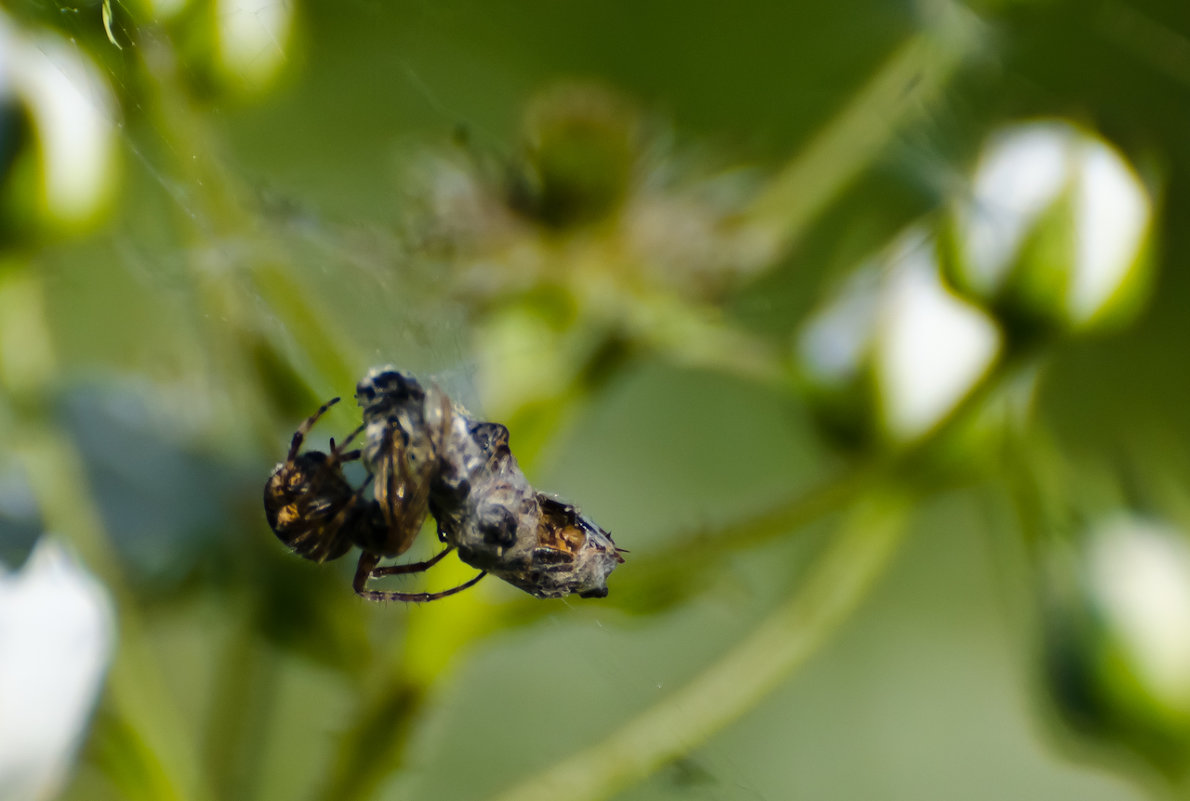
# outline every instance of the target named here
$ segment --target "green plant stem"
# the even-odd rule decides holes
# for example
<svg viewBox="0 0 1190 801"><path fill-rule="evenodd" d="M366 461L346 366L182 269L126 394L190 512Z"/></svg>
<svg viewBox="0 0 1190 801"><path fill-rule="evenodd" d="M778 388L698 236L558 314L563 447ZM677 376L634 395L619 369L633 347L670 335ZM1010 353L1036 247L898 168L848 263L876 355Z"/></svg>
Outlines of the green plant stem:
<svg viewBox="0 0 1190 801"><path fill-rule="evenodd" d="M588 750L578 753L496 797L495 801L598 801L643 779L663 765L689 752L728 724L745 714L820 648L858 606L889 563L904 532L910 497L901 490L880 488L863 498L841 524L828 548L799 589L729 653L686 685Z"/></svg>
<svg viewBox="0 0 1190 801"><path fill-rule="evenodd" d="M218 683L212 689L205 735L203 763L209 782L222 801L258 798L259 794L259 773L258 744L263 741L266 721L274 714L277 700L276 680L278 663L275 649L261 643L260 631L264 627L262 606L263 602L253 587L246 592L239 593L228 599L228 608L238 611L226 642L217 652L219 669L213 679Z"/></svg>
<svg viewBox="0 0 1190 801"><path fill-rule="evenodd" d="M498 621L498 608L481 600L484 592L481 588L424 606L405 620L404 636L397 643L383 672L361 696L355 717L346 729L327 783L313 797L319 801L362 801L373 798L379 785L403 763L410 736L423 712L433 701L434 691L452 671L455 658L472 643L491 630ZM474 570L459 561L442 567L436 578L448 586L474 576Z"/></svg>
<svg viewBox="0 0 1190 801"><path fill-rule="evenodd" d="M881 478L880 466L874 463L854 466L797 495L756 514L682 537L680 548L631 556L632 587L612 594L605 602L635 612L650 612L671 606L693 595L705 591L708 576L719 569L726 554L757 546L797 531L838 511L863 493L864 489Z"/></svg>
<svg viewBox="0 0 1190 801"><path fill-rule="evenodd" d="M409 619L400 650L385 676L361 698L358 715L348 728L329 780L314 796L319 801L355 801L372 797L376 787L402 763L411 727L432 698L433 687L449 673L453 660L473 642L500 625L524 625L549 612L550 605L519 600L496 606L480 602L480 590L425 607ZM680 552L633 559L634 584L643 588L650 598L665 597L663 603L645 602L645 612L705 589L699 578L729 550L762 543L795 530L840 509L880 477L878 467L857 467L763 513L697 535ZM465 568L456 575L438 576L447 584L470 576ZM610 600L619 602L626 594L618 590ZM626 604L641 612L642 604L633 605L633 593Z"/></svg>
<svg viewBox="0 0 1190 801"><path fill-rule="evenodd" d="M261 232L259 211L244 199L251 196L234 173L226 169L219 139L194 101L179 71L176 52L168 40L149 39L138 48L148 91L145 107L170 156L169 173L181 185L199 189L177 203L177 227L180 238L190 241L188 263L192 292L199 310L203 349L196 357L205 361L203 372L219 382L215 398L220 401L226 427L258 438L263 446L272 443L273 410L260 401L272 388L262 379L258 357L263 350L284 358L282 345L275 340L252 298L261 297L321 375L309 380L310 397L326 400L324 386L351 387L356 379L355 371L340 354L352 352L343 335L319 315L314 304L285 265L286 253L277 254L278 242Z"/></svg>
<svg viewBox="0 0 1190 801"><path fill-rule="evenodd" d="M630 339L665 356L672 364L693 369L704 369L738 377L766 386L784 388L792 381L786 354L767 340L733 325L719 309L703 305L663 292L653 292L646 295L640 294L625 298L631 311L627 316Z"/></svg>
<svg viewBox="0 0 1190 801"><path fill-rule="evenodd" d="M321 801L364 801L375 798L383 780L401 767L411 734L428 701L429 687L414 686L398 674L395 678L383 681L361 700L359 711L351 726L341 737L337 756L326 784L318 789L313 797Z"/></svg>
<svg viewBox="0 0 1190 801"><path fill-rule="evenodd" d="M761 246L776 254L784 253L798 241L810 224L881 152L905 125L925 112L942 97L945 88L977 44L978 23L969 11L947 1L930 5L931 26L897 48L831 121L786 165L746 213L742 222Z"/></svg>

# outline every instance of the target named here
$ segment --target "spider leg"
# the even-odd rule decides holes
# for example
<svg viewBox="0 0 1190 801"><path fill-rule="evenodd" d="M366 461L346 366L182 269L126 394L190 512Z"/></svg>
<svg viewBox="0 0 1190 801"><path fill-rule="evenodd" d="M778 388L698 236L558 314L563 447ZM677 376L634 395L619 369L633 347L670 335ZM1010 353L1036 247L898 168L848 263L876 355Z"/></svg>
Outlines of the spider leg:
<svg viewBox="0 0 1190 801"><path fill-rule="evenodd" d="M366 425L361 425L354 430L339 444L338 448L341 449L347 445L361 433L365 430ZM331 450L335 452L336 446L333 437L330 441Z"/></svg>
<svg viewBox="0 0 1190 801"><path fill-rule="evenodd" d="M379 554L371 553L366 551L361 553L358 561L356 573L353 580L353 588L357 594L364 595L366 584L373 571L379 563L381 558Z"/></svg>
<svg viewBox="0 0 1190 801"><path fill-rule="evenodd" d="M321 485L329 473L343 463L358 460L361 456L361 450L356 450L344 452L340 450L365 428L361 425L337 446L333 437L330 441L330 450L325 461L313 475L311 479L311 484L316 487ZM308 432L308 427L304 424L295 435L294 446L299 448L302 440L301 436ZM315 420L327 409L340 399L336 398L323 406L311 420ZM345 509L350 508L357 502L362 494L362 487L361 491L357 491ZM290 461L294 458L292 447ZM336 523L340 516L336 515Z"/></svg>
<svg viewBox="0 0 1190 801"><path fill-rule="evenodd" d="M448 547L427 561L392 566L374 567L371 571L371 577L379 577L414 573L426 571L453 550L453 547Z"/></svg>
<svg viewBox="0 0 1190 801"><path fill-rule="evenodd" d="M287 458L287 462L292 462L297 456L305 437L321 416L327 412L330 408L340 401L340 397L336 397L325 403L310 417L305 420L299 427L293 436Z"/></svg>
<svg viewBox="0 0 1190 801"><path fill-rule="evenodd" d="M327 466L333 466L337 464L356 460L360 458L361 454L361 450L344 451L343 449L357 436L364 430L365 426L361 425L354 430L345 438L338 445L333 437L329 441L330 449L327 461Z"/></svg>
<svg viewBox="0 0 1190 801"><path fill-rule="evenodd" d="M473 586L488 574L484 570L472 579L458 586L442 591L430 593L415 593L387 592L368 590L357 590L357 594L368 600L379 601L426 602L441 599L460 592Z"/></svg>
<svg viewBox="0 0 1190 801"><path fill-rule="evenodd" d="M442 591L431 593L408 593L367 590L366 585L369 578L374 575L381 557L377 554L365 552L361 554L353 584L353 588L357 595L368 600L381 601L422 602L437 600L454 594L473 586L486 575L486 570L470 580L458 586ZM428 562L433 563L449 551L445 551Z"/></svg>

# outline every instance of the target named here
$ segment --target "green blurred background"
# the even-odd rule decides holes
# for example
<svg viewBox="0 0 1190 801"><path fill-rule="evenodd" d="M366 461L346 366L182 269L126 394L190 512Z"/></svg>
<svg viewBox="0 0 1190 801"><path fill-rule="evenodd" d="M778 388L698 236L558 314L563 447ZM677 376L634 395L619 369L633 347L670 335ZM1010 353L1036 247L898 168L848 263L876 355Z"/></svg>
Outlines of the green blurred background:
<svg viewBox="0 0 1190 801"><path fill-rule="evenodd" d="M1122 505L1190 524L1185 308L1190 127L1190 6L1172 0L945 3L854 0L838 3L390 2L112 3L108 35L100 5L27 1L2 11L25 35L50 34L88 57L113 95L115 196L86 226L4 222L0 290L27 312L2 322L5 498L0 555L17 566L43 529L67 540L116 599L120 646L64 798L335 799L529 798L545 772L601 746L702 675L808 585L847 523L895 473L904 537L840 603L826 591L805 601L811 646L753 699L745 689L705 734L659 720L672 750L604 787L576 772L561 799L1134 799L1186 790L1179 766L1155 758L1099 709L1085 739L1073 734L1046 696L1037 528L1071 528ZM964 187L981 142L1002 123L1057 116L1098 132L1127 156L1159 199L1152 299L1129 327L1100 336L1057 336L1036 353L1034 401L1014 433L970 442L941 429L926 455L832 437L796 373L794 335L835 285L909 223L935 218ZM388 362L438 381L477 415L509 424L513 448L534 485L573 500L629 551L604 600L538 601L491 578L463 595L429 605L366 604L351 593L352 558L320 566L289 556L264 523L259 491L297 424L327 398L350 395L366 368ZM229 15L263 21L280 8L293 25L239 63L220 50L216 32ZM642 197L701 229L657 229L658 249L631 252L611 216L636 214ZM347 401L314 430L315 447L359 422ZM685 245L730 278L666 271ZM471 574L458 564L424 578L431 590ZM552 135L580 153L550 163ZM35 149L36 125L26 120L16 145ZM755 224L759 245L723 232ZM429 532L410 556L433 552Z"/></svg>

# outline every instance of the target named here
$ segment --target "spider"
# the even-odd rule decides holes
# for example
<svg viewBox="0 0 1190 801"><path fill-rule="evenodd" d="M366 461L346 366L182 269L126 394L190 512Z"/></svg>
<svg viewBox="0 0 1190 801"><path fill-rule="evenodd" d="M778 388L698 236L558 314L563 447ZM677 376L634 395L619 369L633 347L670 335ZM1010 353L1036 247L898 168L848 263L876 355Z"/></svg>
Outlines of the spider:
<svg viewBox="0 0 1190 801"><path fill-rule="evenodd" d="M369 463L375 468L376 498L367 501L364 496L365 485L353 490L343 473L342 465L361 458L361 450L344 450L365 428L356 429L339 446L331 438L329 452L302 449L303 442L314 425L340 398L333 398L303 422L293 436L286 459L275 468L264 486L264 504L268 523L278 537L298 555L321 563L343 557L353 546L362 549L352 587L359 596L376 601L431 601L454 594L476 584L485 573L451 589L430 593L408 593L371 590L366 586L370 578L424 572L453 550L452 545L427 561L380 567L381 558L399 556L410 547L426 518L429 481L436 461L433 437L428 437L429 452L412 447L404 431L388 430L385 440L375 444Z"/></svg>
<svg viewBox="0 0 1190 801"><path fill-rule="evenodd" d="M338 446L332 438L329 452L302 450L303 441L320 417L340 399L331 400L298 427L285 461L277 466L265 485L264 498L267 520L277 536L299 555L317 561L330 561L358 546L362 551L352 586L357 594L371 600L427 601L449 596L471 586L490 573L539 598L607 596L606 577L623 559L609 534L581 514L576 507L534 490L509 448L509 429L497 423L473 420L435 386L424 387L412 375L387 367L373 369L357 384L356 395L364 422ZM436 593L381 592L366 588L370 578L426 571L454 549L464 562L482 571L460 586ZM382 558L399 556L408 550L432 513L445 549L428 561L379 567ZM359 460L369 472L368 480L354 490L343 474L343 464ZM364 444L356 450L345 449L362 432ZM372 499L363 494L370 483Z"/></svg>

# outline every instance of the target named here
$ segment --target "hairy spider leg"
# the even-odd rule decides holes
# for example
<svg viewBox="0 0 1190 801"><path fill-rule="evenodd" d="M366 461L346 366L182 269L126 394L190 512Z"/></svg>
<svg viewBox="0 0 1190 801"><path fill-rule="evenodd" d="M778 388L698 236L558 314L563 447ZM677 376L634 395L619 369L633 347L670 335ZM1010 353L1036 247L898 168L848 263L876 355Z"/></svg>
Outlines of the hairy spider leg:
<svg viewBox="0 0 1190 801"><path fill-rule="evenodd" d="M361 451L358 449L346 452L341 450L363 431L365 427L361 425L347 436L340 444L336 445L334 438L330 438L329 443L330 449L326 460L311 478L311 484L317 487L319 483L325 479L332 469L341 464L361 459ZM332 520L336 525L342 523L342 515L345 510L353 507L362 498L362 489L368 485L366 480L363 486L353 494L347 505ZM316 415L309 419L316 420L327 409L340 399L336 398L323 406ZM295 433L295 441L300 446L299 436ZM289 461L293 461L292 449ZM300 427L298 433L302 433Z"/></svg>
<svg viewBox="0 0 1190 801"><path fill-rule="evenodd" d="M361 425L351 432L342 442L337 445L333 437L329 439L330 450L328 462L333 462L344 463L357 460L361 458L362 452L359 448L351 451L343 451L344 448L361 433L365 430L366 425Z"/></svg>
<svg viewBox="0 0 1190 801"><path fill-rule="evenodd" d="M291 445L286 458L286 462L293 462L297 457L306 437L320 418L331 408L340 401L340 397L335 397L322 405L316 412L301 423L292 438ZM364 430L366 426L362 425L353 431L337 447L334 438L330 438L330 451L328 465L360 459L360 451L342 452L342 448L347 445Z"/></svg>
<svg viewBox="0 0 1190 801"><path fill-rule="evenodd" d="M332 437L327 459L311 479L311 484L317 487L337 464L358 460L361 455L360 449L344 452L340 449L347 445L364 430L365 426L361 425L347 436L338 446ZM323 530L337 531L345 522L348 514L362 501L364 491L371 479L370 475L362 486L356 490L340 510L320 529L310 528L292 539L291 547L303 542L309 537ZM296 457L296 449L300 449L303 440L316 421L331 407L340 400L335 398L325 404L301 425L295 435L288 459L291 463Z"/></svg>
<svg viewBox="0 0 1190 801"><path fill-rule="evenodd" d="M329 441L330 449L327 459L311 479L311 483L317 485L336 465L357 460L362 456L359 449L345 452L341 450L364 430L365 426L361 425L354 430L337 446L333 437ZM293 463L298 456L305 438L319 419L332 407L341 400L338 396L325 403L312 415L303 422L294 434L287 454L286 463ZM350 505L354 505L357 500L354 496Z"/></svg>
<svg viewBox="0 0 1190 801"><path fill-rule="evenodd" d="M398 565L373 567L370 572L370 577L375 578L393 575L409 574L426 571L453 550L453 545L445 549L430 559L420 562Z"/></svg>
<svg viewBox="0 0 1190 801"><path fill-rule="evenodd" d="M478 583L487 573L483 570L474 578L458 586L442 591L430 593L409 593L371 590L365 588L369 578L374 575L387 575L388 573L374 573L381 558L378 554L363 552L360 557L353 583L353 588L357 595L368 600L381 601L422 602L437 600L458 593ZM415 568L419 567L424 570L436 562L450 550L447 549L432 559L422 563L416 563L405 566L394 566L390 569L404 567ZM419 572L411 569L403 572Z"/></svg>
<svg viewBox="0 0 1190 801"><path fill-rule="evenodd" d="M299 426L291 441L291 446L288 452L286 461L291 462L296 459L305 438L316 423L328 410L341 400L338 396L325 403Z"/></svg>

